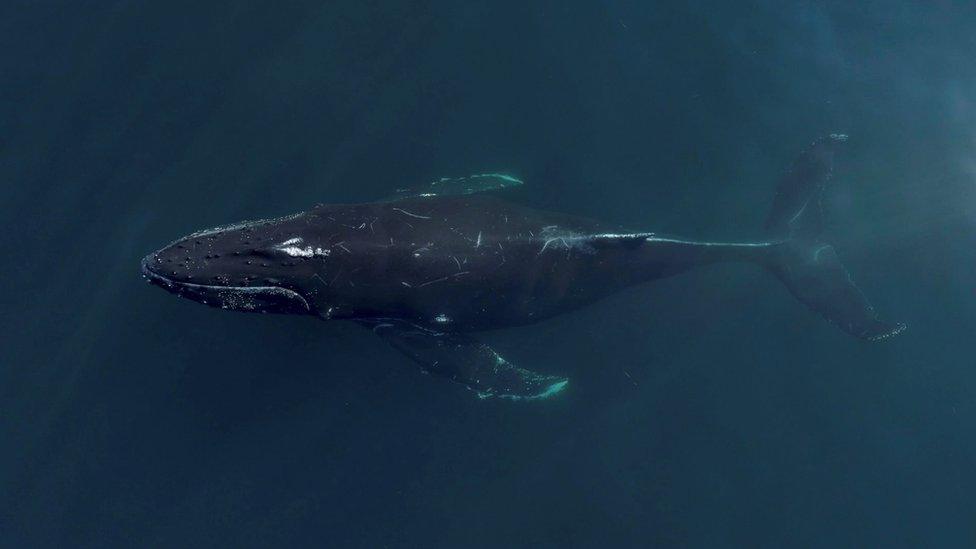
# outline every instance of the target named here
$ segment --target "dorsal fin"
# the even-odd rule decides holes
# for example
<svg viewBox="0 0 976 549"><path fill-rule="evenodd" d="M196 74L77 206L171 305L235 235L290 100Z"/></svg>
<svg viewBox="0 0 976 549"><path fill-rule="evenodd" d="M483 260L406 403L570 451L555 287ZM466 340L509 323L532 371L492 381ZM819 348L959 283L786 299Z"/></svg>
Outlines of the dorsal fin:
<svg viewBox="0 0 976 549"><path fill-rule="evenodd" d="M498 173L486 173L454 178L441 178L424 185L413 187L397 189L395 193L385 200L390 201L400 200L405 198L443 196L459 196L492 191L522 185L522 181L514 176Z"/></svg>

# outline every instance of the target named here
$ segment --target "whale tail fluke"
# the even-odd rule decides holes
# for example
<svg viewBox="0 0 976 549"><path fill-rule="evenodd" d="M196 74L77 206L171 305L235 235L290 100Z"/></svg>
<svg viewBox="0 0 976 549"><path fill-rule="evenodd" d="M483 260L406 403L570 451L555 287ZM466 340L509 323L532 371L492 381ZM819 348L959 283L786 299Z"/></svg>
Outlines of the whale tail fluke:
<svg viewBox="0 0 976 549"><path fill-rule="evenodd" d="M765 264L786 286L797 299L844 331L859 338L872 341L888 338L905 330L905 324L885 322L879 319L875 311L839 259L833 247L822 240L823 222L821 199L825 187L832 174L833 158L836 147L848 139L845 135L833 134L818 140L800 155L778 185L772 209L767 219L766 230L770 239L783 241L771 247Z"/></svg>

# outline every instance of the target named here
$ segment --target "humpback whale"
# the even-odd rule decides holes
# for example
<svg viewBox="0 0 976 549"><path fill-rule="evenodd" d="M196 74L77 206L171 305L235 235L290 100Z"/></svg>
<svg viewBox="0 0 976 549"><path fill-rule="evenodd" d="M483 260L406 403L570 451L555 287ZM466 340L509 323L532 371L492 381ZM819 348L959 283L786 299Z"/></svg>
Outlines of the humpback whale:
<svg viewBox="0 0 976 549"><path fill-rule="evenodd" d="M749 262L781 280L796 299L848 334L874 342L902 332L906 325L881 321L840 261L833 247L823 240L821 198L832 174L834 151L847 137L834 134L819 139L802 152L778 183L762 239L750 242L704 242L646 232L626 232L589 219L534 209L506 201L490 191L521 184L517 178L500 174L484 174L455 179L443 179L418 189L401 189L390 199L362 204L319 204L308 211L276 219L240 223L193 233L143 258L140 271L149 282L182 297L219 308L240 311L310 315L326 320L349 320L364 325L430 373L457 382L486 398L539 399L558 393L569 383L566 377L539 373L513 364L471 334L478 331L529 324L585 306L622 289L717 262Z"/></svg>

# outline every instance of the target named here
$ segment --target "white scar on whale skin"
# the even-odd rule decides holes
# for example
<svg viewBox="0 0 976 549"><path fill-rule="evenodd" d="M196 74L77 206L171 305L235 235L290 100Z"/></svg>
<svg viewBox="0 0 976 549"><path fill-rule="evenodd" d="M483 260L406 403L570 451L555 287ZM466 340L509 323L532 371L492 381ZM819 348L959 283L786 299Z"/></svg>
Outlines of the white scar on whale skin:
<svg viewBox="0 0 976 549"><path fill-rule="evenodd" d="M431 217L412 213L407 211L400 208L392 208L392 210L397 211L411 217L421 219L431 219Z"/></svg>
<svg viewBox="0 0 976 549"><path fill-rule="evenodd" d="M302 242L301 238L295 237L279 244L274 248L292 257L304 257L308 258L318 256L330 256L331 250L318 247L307 246L303 248L297 246Z"/></svg>

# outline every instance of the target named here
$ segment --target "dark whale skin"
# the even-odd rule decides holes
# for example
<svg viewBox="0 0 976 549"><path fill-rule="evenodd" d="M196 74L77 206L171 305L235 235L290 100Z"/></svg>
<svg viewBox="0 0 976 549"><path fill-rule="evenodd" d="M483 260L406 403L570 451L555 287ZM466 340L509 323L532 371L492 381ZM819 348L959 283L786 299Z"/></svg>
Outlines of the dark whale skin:
<svg viewBox="0 0 976 549"><path fill-rule="evenodd" d="M389 202L320 205L297 215L192 235L147 258L146 265L173 282L251 286L276 286L292 290L306 299L310 312L331 319L403 319L420 325L466 331L524 325L579 308L632 284L683 270L675 243L654 246L647 233L610 232L594 220L527 208L484 193L475 195L418 197ZM288 256L283 245L295 240L298 252ZM627 236L641 239L640 251L628 241ZM308 249L319 253L298 255Z"/></svg>
<svg viewBox="0 0 976 549"><path fill-rule="evenodd" d="M390 203L322 206L309 212L310 227L333 250L323 265L327 282L314 299L320 310L332 309L332 318L401 318L428 325L451 324L452 330L478 330L526 324L576 309L651 274L643 270L636 277L634 258L609 249L597 250L585 240L603 230L595 221L530 209L485 194L472 196L419 198Z"/></svg>

